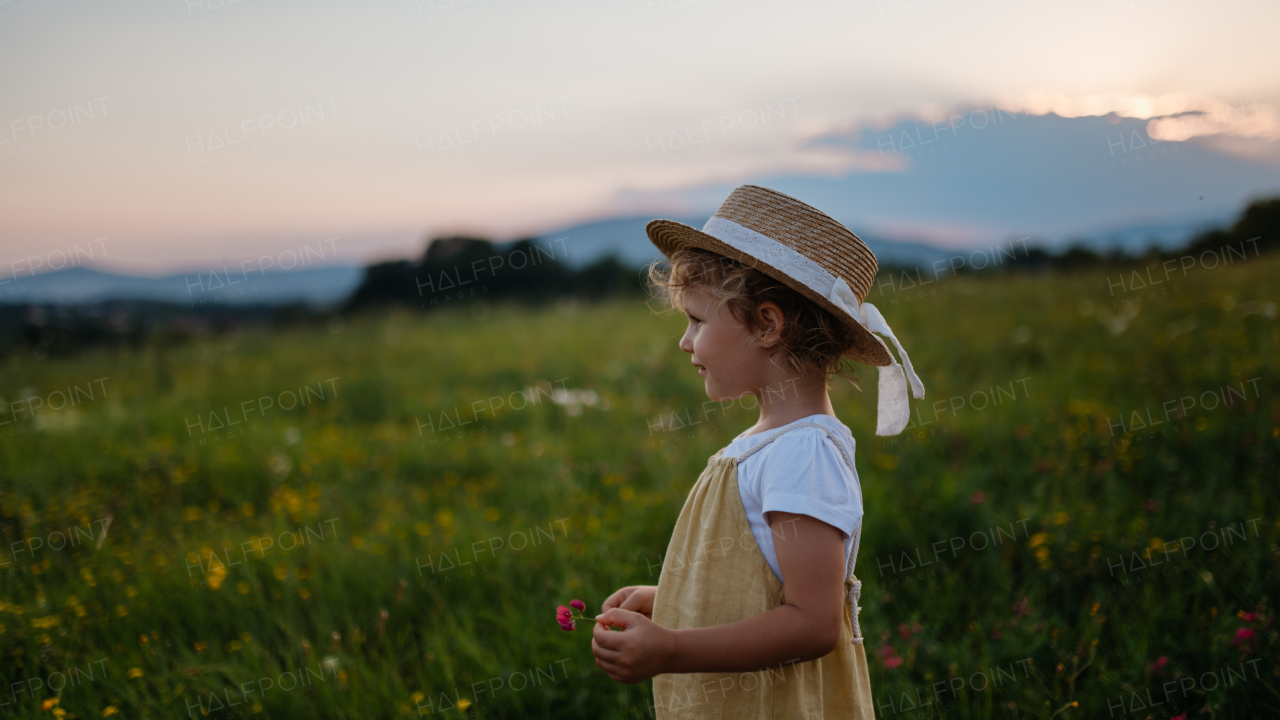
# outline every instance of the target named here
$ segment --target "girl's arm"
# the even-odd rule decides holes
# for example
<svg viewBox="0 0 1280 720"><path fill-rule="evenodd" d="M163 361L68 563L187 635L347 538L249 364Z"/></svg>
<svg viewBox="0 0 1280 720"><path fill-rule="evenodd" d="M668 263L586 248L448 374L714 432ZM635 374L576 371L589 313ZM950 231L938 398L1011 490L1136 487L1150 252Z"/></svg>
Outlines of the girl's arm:
<svg viewBox="0 0 1280 720"><path fill-rule="evenodd" d="M593 648L599 666L616 680L633 684L663 673L716 672L748 672L821 658L833 650L839 640L843 616L845 559L842 531L810 516L774 511L768 518L775 540L776 553L785 584L785 603L763 614L733 623L711 627L673 630L660 627L641 614L615 608L600 615L594 631ZM625 632L611 632L600 624L625 627Z"/></svg>

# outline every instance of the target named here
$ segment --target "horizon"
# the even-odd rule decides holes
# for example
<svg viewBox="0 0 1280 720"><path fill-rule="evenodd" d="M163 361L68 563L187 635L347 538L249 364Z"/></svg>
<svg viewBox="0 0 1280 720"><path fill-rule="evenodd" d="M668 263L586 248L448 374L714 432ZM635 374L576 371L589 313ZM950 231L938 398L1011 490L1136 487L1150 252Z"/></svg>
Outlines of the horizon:
<svg viewBox="0 0 1280 720"><path fill-rule="evenodd" d="M0 290L8 283L50 275L80 272L149 281L198 278L204 274L215 277L221 269L225 277L257 275L286 275L308 271L363 269L382 263L401 262L419 263L432 242L460 237L485 242L499 248L521 242L562 241L568 238L551 239L560 230L543 235L498 239L473 235L439 235L426 240L418 253L404 256L377 258L363 263L339 259L336 254L336 237L323 239L314 245L305 244L283 250L276 256L261 256L243 262L240 267L233 269L226 263L173 269L157 272L142 272L114 268L108 263L96 263L92 241L87 248L77 245L50 253L72 258L60 266L22 275L17 274L0 281ZM1037 237L1006 238L1009 245L1021 243L1025 252L1040 251L1052 257L1060 257L1069 251L1083 250L1100 258L1116 255L1123 259L1138 259L1151 252L1168 252L1184 248L1205 232L1229 229L1244 212L1243 206L1239 214L1216 222L1203 223L1174 240L1164 237L1154 238L1140 248L1128 247L1116 242L1104 243L1093 237L1076 237L1056 243ZM868 239L872 244L885 243L942 252L965 253L992 249L980 247L951 248L920 241L879 237ZM555 258L553 249L550 259L578 269L610 256L628 267L639 267L644 264L631 263L614 247L576 263L569 263L567 252L563 258ZM641 219L647 215L607 218L581 225ZM880 263L883 269L893 270L909 266L890 259ZM1250 202L1280 198L1280 194L1255 196ZM42 259L30 257L10 264L10 270L17 273L16 263ZM325 243L335 252L326 256ZM99 248L105 243L106 238L98 238ZM285 255L293 262L285 266ZM77 262L87 256L90 262ZM0 295L0 304L6 299Z"/></svg>

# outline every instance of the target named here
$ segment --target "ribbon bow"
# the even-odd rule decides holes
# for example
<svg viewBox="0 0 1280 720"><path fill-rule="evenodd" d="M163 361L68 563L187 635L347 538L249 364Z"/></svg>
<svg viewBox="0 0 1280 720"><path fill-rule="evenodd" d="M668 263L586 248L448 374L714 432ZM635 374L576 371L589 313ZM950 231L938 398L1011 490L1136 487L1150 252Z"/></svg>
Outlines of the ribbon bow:
<svg viewBox="0 0 1280 720"><path fill-rule="evenodd" d="M870 303L860 303L847 283L841 278L837 278L828 297L836 306L845 310L869 331L888 337L897 349L909 379L913 395L918 399L924 396L924 387L914 370L908 355L878 309ZM877 436L897 435L904 429L909 420L909 407L906 380L903 373L903 368L890 354L892 364L879 367L879 386Z"/></svg>

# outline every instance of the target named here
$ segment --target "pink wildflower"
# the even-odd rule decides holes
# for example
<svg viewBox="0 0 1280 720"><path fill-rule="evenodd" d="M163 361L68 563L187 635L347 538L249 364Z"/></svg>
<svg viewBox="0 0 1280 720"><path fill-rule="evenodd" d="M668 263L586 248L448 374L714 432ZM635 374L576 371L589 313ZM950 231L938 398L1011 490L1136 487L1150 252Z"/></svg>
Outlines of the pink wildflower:
<svg viewBox="0 0 1280 720"><path fill-rule="evenodd" d="M902 658L896 655L896 651L892 645L884 645L875 651L882 657L882 661L886 668L892 669L901 666L904 662Z"/></svg>
<svg viewBox="0 0 1280 720"><path fill-rule="evenodd" d="M580 611L580 612L585 611L586 606L584 602L578 599L571 600L570 606Z"/></svg>
<svg viewBox="0 0 1280 720"><path fill-rule="evenodd" d="M1024 597L1014 603L1012 608L1016 618L1025 615L1030 615L1032 611L1029 607L1029 602L1028 597Z"/></svg>
<svg viewBox="0 0 1280 720"><path fill-rule="evenodd" d="M573 630L575 627L572 617L572 611L567 607L562 605L557 607L556 620L565 631Z"/></svg>

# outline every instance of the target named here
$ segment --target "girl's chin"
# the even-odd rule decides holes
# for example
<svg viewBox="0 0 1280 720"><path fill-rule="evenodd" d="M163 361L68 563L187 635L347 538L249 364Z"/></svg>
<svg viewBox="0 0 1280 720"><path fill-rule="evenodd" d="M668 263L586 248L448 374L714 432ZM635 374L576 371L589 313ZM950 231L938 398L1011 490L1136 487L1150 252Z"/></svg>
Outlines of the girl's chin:
<svg viewBox="0 0 1280 720"><path fill-rule="evenodd" d="M706 395L711 401L724 403L725 402L732 402L740 398L749 393L749 391L743 391L735 393L724 391L709 380L705 384Z"/></svg>

